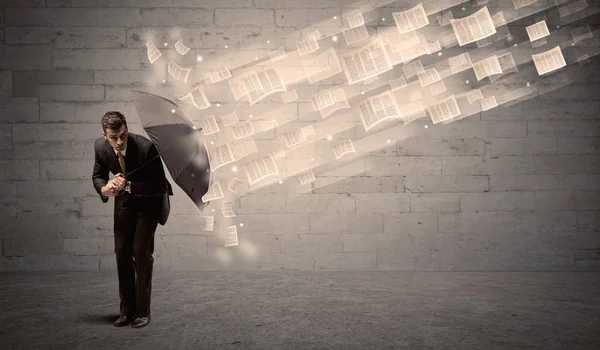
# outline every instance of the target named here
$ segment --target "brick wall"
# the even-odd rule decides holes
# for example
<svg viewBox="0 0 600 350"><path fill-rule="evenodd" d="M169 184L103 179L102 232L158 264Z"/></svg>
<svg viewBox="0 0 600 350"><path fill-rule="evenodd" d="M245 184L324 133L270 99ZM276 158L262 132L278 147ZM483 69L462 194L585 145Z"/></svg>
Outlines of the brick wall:
<svg viewBox="0 0 600 350"><path fill-rule="evenodd" d="M460 106L465 118L447 123L432 124L429 115L406 124L389 121L367 132L362 125L356 105L368 97L389 89L386 81L402 76L402 64L371 82L348 85L343 73L312 85L298 73L298 62L281 61L278 67L292 76L288 81L300 98L285 105L277 93L254 105L234 100L225 83L203 86L212 106L202 111L190 110L194 122L208 115L220 116L235 110L242 120L279 118L284 121L253 136L262 153L286 148L282 135L301 126L316 125L318 137L302 154L279 159L280 177L268 178L260 187L235 197L236 218L222 219L218 200L201 213L176 185L168 224L157 228L154 265L157 270L340 270L585 270L600 267L600 150L600 70L598 41L590 40L568 48L571 28L587 23L598 38L600 1L588 0L588 9L560 19L554 0L542 0L516 11L511 0L490 0L487 4L491 14L504 11L512 37L484 47L442 47L441 56L433 54L420 58L426 67L447 67L447 58L467 51L478 60L510 48L520 72L508 74L492 84L486 78L478 82L472 69L444 79L449 94L480 88L501 97L518 90L524 93L486 112L476 104ZM169 97L182 96L211 67L229 67L233 75L269 62L268 52L283 46L289 54L308 29L318 27L325 36L338 35L340 40L321 39L321 51L333 46L339 56L361 46L346 47L342 34L344 15L361 8L372 37L395 29L392 14L419 4L413 0L352 3L339 0L303 0L0 0L0 239L1 245L0 270L108 270L116 268L112 227L113 200L102 204L92 185L93 141L101 135L100 118L107 110L119 110L128 117L131 132L145 135L127 90L136 88ZM525 28L544 14L552 36L535 54L561 44L568 66L543 78L537 75L531 59L532 50ZM455 18L461 18L483 7L476 1L439 0L423 2L431 23L421 31L436 39L443 30L436 21L441 9L451 9ZM353 107L324 120L312 107L311 94L343 85ZM186 84L173 80L166 71L167 56L183 66L195 66ZM332 141L354 139L357 151L336 162L332 155ZM239 247L223 247L224 228L229 225L238 225ZM227 166L214 174L224 187L233 175L245 180L242 160L236 175ZM153 66L146 57L146 42L151 39L165 55ZM296 177L298 168L308 169L315 163L315 181L301 187ZM181 37L191 50L184 56L178 55L172 45ZM204 231L205 214L216 216L215 231ZM206 138L220 143L230 141L221 133ZM590 54L590 62L577 63L583 53ZM399 101L408 94L397 92Z"/></svg>

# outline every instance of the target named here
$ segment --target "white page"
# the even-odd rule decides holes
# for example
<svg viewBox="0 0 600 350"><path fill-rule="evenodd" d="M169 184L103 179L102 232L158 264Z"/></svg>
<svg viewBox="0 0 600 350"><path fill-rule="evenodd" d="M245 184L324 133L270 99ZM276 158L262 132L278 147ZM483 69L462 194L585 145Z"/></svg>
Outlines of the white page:
<svg viewBox="0 0 600 350"><path fill-rule="evenodd" d="M454 95L451 96L439 102L435 103L428 108L431 119L434 125L440 122L451 119L459 115L460 111L456 100Z"/></svg>
<svg viewBox="0 0 600 350"><path fill-rule="evenodd" d="M532 55L533 60L537 71L540 76L550 72L552 72L566 66L566 63L559 45L556 47L543 53L537 54Z"/></svg>
<svg viewBox="0 0 600 350"><path fill-rule="evenodd" d="M355 153L354 145L350 139L349 139L341 141L335 144L333 148L335 157L337 161L338 160L343 156L349 153Z"/></svg>
<svg viewBox="0 0 600 350"><path fill-rule="evenodd" d="M169 59L168 66L168 73L174 78L178 80L183 82L187 82L188 77L190 72L191 72L191 68L188 68L180 66L176 63L170 60Z"/></svg>
<svg viewBox="0 0 600 350"><path fill-rule="evenodd" d="M399 107L402 115L403 121L405 125L421 117L425 117L426 115L425 109L420 101L416 101Z"/></svg>
<svg viewBox="0 0 600 350"><path fill-rule="evenodd" d="M335 50L332 48L328 49L314 58L309 60L303 60L302 64L308 80L311 85L317 82L331 77L343 71Z"/></svg>
<svg viewBox="0 0 600 350"><path fill-rule="evenodd" d="M333 98L334 102L332 105L322 108L318 111L321 113L322 118L325 118L337 111L343 109L350 108L350 106L344 91L343 86L338 88L327 90Z"/></svg>
<svg viewBox="0 0 600 350"><path fill-rule="evenodd" d="M437 82L430 85L429 88L430 93L432 96L436 96L448 90L443 80L441 80Z"/></svg>
<svg viewBox="0 0 600 350"><path fill-rule="evenodd" d="M250 186L251 186L265 178L271 176L278 175L279 173L275 160L272 154L269 154L251 162L246 165L246 172L249 182Z"/></svg>
<svg viewBox="0 0 600 350"><path fill-rule="evenodd" d="M389 84L393 92L394 91L400 89L408 85L405 77L403 76L400 77L389 81Z"/></svg>
<svg viewBox="0 0 600 350"><path fill-rule="evenodd" d="M202 132L204 135L208 135L213 134L219 131L220 131L220 129L214 116L215 115L212 115L207 117L200 120L200 123L202 128Z"/></svg>
<svg viewBox="0 0 600 350"><path fill-rule="evenodd" d="M367 29L364 25L356 27L347 29L342 32L343 35L346 42L348 46L353 44L364 40L368 38L369 36Z"/></svg>
<svg viewBox="0 0 600 350"><path fill-rule="evenodd" d="M428 42L426 46L426 51L428 55L437 52L441 50L441 46L439 40L437 40L433 42Z"/></svg>
<svg viewBox="0 0 600 350"><path fill-rule="evenodd" d="M477 62L473 64L473 68L475 72L478 81L488 76L502 73L502 70L500 64L496 55L492 56Z"/></svg>
<svg viewBox="0 0 600 350"><path fill-rule="evenodd" d="M497 107L497 102L494 96L492 96L481 100L480 101L483 111L486 111L495 107Z"/></svg>
<svg viewBox="0 0 600 350"><path fill-rule="evenodd" d="M238 239L237 228L235 225L226 228L225 235L225 240L224 247L237 246L239 245Z"/></svg>
<svg viewBox="0 0 600 350"><path fill-rule="evenodd" d="M441 79L437 70L437 69L434 68L426 70L425 71L417 75L420 83L422 87L425 87L441 80Z"/></svg>
<svg viewBox="0 0 600 350"><path fill-rule="evenodd" d="M590 39L594 37L589 25L585 24L586 25L581 25L571 30L571 34L573 38L575 44L586 39Z"/></svg>
<svg viewBox="0 0 600 350"><path fill-rule="evenodd" d="M269 52L269 56L271 60L271 62L276 62L284 59L288 56L287 55L284 48L282 47L279 48L279 49L272 51Z"/></svg>
<svg viewBox="0 0 600 350"><path fill-rule="evenodd" d="M217 200L225 197L224 196L221 186L218 182L209 187L209 188L206 194L202 197L202 201L205 203L211 201Z"/></svg>
<svg viewBox="0 0 600 350"><path fill-rule="evenodd" d="M207 231L213 231L214 229L214 216L205 216L205 225L204 230Z"/></svg>
<svg viewBox="0 0 600 350"><path fill-rule="evenodd" d="M467 51L465 53L455 56L449 58L448 61L452 74L455 74L468 69L472 68L473 65L470 57Z"/></svg>
<svg viewBox="0 0 600 350"><path fill-rule="evenodd" d="M451 20L451 24L455 33L460 47L477 41L490 36L496 33L496 30L492 19L486 6L471 15L464 18Z"/></svg>
<svg viewBox="0 0 600 350"><path fill-rule="evenodd" d="M177 53L183 56L184 55L188 52L189 52L190 48L184 45L182 39L179 39L175 44L175 48Z"/></svg>
<svg viewBox="0 0 600 350"><path fill-rule="evenodd" d="M226 67L222 67L220 68L211 68L207 74L206 72L203 76L207 84L213 84L231 77L231 73L230 73L229 69L225 68Z"/></svg>
<svg viewBox="0 0 600 350"><path fill-rule="evenodd" d="M199 109L203 109L207 108L211 106L210 102L208 101L204 92L201 85L195 88L184 96L177 98L179 100L187 104L190 104Z"/></svg>
<svg viewBox="0 0 600 350"><path fill-rule="evenodd" d="M453 33L446 35L442 37L442 43L443 43L445 48L449 48L454 46L454 45L458 43L458 40L454 32Z"/></svg>
<svg viewBox="0 0 600 350"><path fill-rule="evenodd" d="M239 194L238 192L239 188L243 182L239 179L236 177L234 177L234 178L230 180L227 187L229 191L230 191L235 194Z"/></svg>
<svg viewBox="0 0 600 350"><path fill-rule="evenodd" d="M426 71L425 70L421 61L417 60L403 66L402 68L406 79L410 79L415 76L417 76L422 73Z"/></svg>
<svg viewBox="0 0 600 350"><path fill-rule="evenodd" d="M382 39L377 38L372 40L370 43L355 51L342 57L342 66L350 85L360 82L392 69L391 61L385 47L385 45Z"/></svg>
<svg viewBox="0 0 600 350"><path fill-rule="evenodd" d="M361 26L365 24L363 15L360 13L358 13L358 14L347 17L347 20L349 27L353 28Z"/></svg>
<svg viewBox="0 0 600 350"><path fill-rule="evenodd" d="M532 25L525 27L531 42L535 41L550 35L545 19Z"/></svg>
<svg viewBox="0 0 600 350"><path fill-rule="evenodd" d="M236 215L233 211L233 201L224 201L221 203L221 207L222 215L226 218L236 217Z"/></svg>
<svg viewBox="0 0 600 350"><path fill-rule="evenodd" d="M246 122L238 123L236 124L231 127L233 134L234 139L237 140L253 135L255 132L253 125L251 121L244 121Z"/></svg>
<svg viewBox="0 0 600 350"><path fill-rule="evenodd" d="M308 38L310 39L305 39L298 41L296 45L298 52L300 56L306 55L313 52L317 51L319 48L319 46L316 40L312 39Z"/></svg>
<svg viewBox="0 0 600 350"><path fill-rule="evenodd" d="M405 11L397 12L392 13L397 28L400 33L404 33L416 30L425 26L430 23L427 17L427 15L421 2L420 4L410 9Z"/></svg>
<svg viewBox="0 0 600 350"><path fill-rule="evenodd" d="M153 42L149 41L146 45L147 49L147 56L150 63L153 64L158 58L162 56L162 54L158 49Z"/></svg>
<svg viewBox="0 0 600 350"><path fill-rule="evenodd" d="M401 118L402 116L394 97L390 91L386 91L386 92L370 98L358 105L359 112L365 131L369 131L370 129L384 121L396 118Z"/></svg>
<svg viewBox="0 0 600 350"><path fill-rule="evenodd" d="M580 11L586 8L588 5L586 0L579 0L567 4L558 8L558 10L560 17L565 17L572 14Z"/></svg>
<svg viewBox="0 0 600 350"><path fill-rule="evenodd" d="M215 148L214 153L210 154L211 158L210 160L211 170L213 172L223 166L231 163L236 160L229 145L225 144Z"/></svg>
<svg viewBox="0 0 600 350"><path fill-rule="evenodd" d="M468 103L471 104L476 101L484 99L482 92L480 89L476 89L476 90L471 91L466 95L467 97Z"/></svg>
<svg viewBox="0 0 600 350"><path fill-rule="evenodd" d="M243 138L245 139L238 140L231 143L231 151L233 155L235 160L239 160L251 154L259 152L258 151L255 141L251 138Z"/></svg>
<svg viewBox="0 0 600 350"><path fill-rule="evenodd" d="M299 175L298 178L301 185L304 185L315 181L316 180L313 170L306 172Z"/></svg>
<svg viewBox="0 0 600 350"><path fill-rule="evenodd" d="M233 111L232 113L222 116L221 117L221 121L224 127L228 127L233 125L240 121L236 111Z"/></svg>

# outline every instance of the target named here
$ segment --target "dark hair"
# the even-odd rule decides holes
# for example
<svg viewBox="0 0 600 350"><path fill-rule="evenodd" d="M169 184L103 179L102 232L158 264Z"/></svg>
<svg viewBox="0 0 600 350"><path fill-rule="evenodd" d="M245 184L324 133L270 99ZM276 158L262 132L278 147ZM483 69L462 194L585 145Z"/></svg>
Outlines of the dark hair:
<svg viewBox="0 0 600 350"><path fill-rule="evenodd" d="M125 118L123 114L117 111L108 111L102 118L102 129L105 134L106 129L120 129L124 125L127 129L127 123Z"/></svg>

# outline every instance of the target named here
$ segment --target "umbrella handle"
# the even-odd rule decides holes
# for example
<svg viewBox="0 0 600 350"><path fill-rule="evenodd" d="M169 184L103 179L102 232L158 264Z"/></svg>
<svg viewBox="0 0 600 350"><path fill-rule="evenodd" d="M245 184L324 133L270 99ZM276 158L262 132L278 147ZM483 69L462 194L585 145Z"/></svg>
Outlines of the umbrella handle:
<svg viewBox="0 0 600 350"><path fill-rule="evenodd" d="M129 173L124 175L124 176L126 179L131 175L133 174L138 170L142 168L153 161L160 156L160 153L158 154L150 160L145 163L141 166L135 169Z"/></svg>

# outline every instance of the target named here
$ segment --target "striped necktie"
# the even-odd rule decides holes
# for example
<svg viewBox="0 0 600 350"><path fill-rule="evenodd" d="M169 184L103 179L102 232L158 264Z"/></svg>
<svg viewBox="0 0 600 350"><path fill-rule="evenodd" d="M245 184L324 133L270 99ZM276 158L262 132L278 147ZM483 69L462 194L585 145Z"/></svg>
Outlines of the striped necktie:
<svg viewBox="0 0 600 350"><path fill-rule="evenodd" d="M126 174L125 159L122 153L117 151L118 155L120 166L123 172L123 174Z"/></svg>

